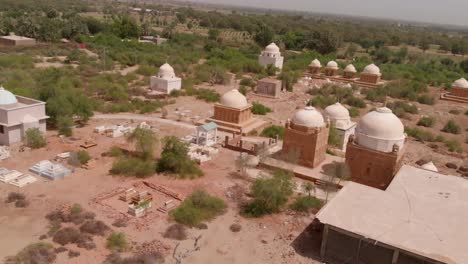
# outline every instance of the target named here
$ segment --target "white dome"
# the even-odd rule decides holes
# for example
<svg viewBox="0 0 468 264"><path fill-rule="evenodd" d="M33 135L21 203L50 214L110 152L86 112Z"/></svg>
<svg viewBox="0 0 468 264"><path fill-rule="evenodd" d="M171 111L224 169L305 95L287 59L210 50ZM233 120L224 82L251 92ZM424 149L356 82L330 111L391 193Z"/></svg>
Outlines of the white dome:
<svg viewBox="0 0 468 264"><path fill-rule="evenodd" d="M372 149L384 152L391 152L394 144L395 144L402 148L405 140L404 127L399 118L393 114L391 110L385 107L382 107L364 115L358 123L356 129L356 139L359 145Z"/></svg>
<svg viewBox="0 0 468 264"><path fill-rule="evenodd" d="M346 72L356 73L357 71L354 65L352 64L350 64L346 66L344 70Z"/></svg>
<svg viewBox="0 0 468 264"><path fill-rule="evenodd" d="M314 107L308 106L303 109L296 112L293 116L291 121L296 125L298 125L308 127L323 127L325 124L324 119L321 113L317 111Z"/></svg>
<svg viewBox="0 0 468 264"><path fill-rule="evenodd" d="M461 78L457 80L452 84L452 87L464 88L468 88L468 82L465 78Z"/></svg>
<svg viewBox="0 0 468 264"><path fill-rule="evenodd" d="M346 129L349 127L351 120L350 115L348 109L339 103L336 103L329 106L324 109L325 115L335 126L337 128Z"/></svg>
<svg viewBox="0 0 468 264"><path fill-rule="evenodd" d="M7 90L0 86L0 105L9 105L14 104L18 102L15 95Z"/></svg>
<svg viewBox="0 0 468 264"><path fill-rule="evenodd" d="M429 162L424 164L420 167L426 170L437 172L438 172L438 169L437 168L432 161Z"/></svg>
<svg viewBox="0 0 468 264"><path fill-rule="evenodd" d="M174 77L175 75L175 73L173 67L168 64L169 63L164 63L159 69L159 76L162 77Z"/></svg>
<svg viewBox="0 0 468 264"><path fill-rule="evenodd" d="M333 69L338 69L338 65L337 62L333 61L329 61L327 64L326 68Z"/></svg>
<svg viewBox="0 0 468 264"><path fill-rule="evenodd" d="M317 67L320 68L321 66L321 64L319 60L318 59L314 59L310 64L309 66L313 67Z"/></svg>
<svg viewBox="0 0 468 264"><path fill-rule="evenodd" d="M265 52L270 53L280 53L280 49L279 48L275 43L273 43L269 44L265 49Z"/></svg>
<svg viewBox="0 0 468 264"><path fill-rule="evenodd" d="M240 93L237 89L234 89L224 94L220 99L220 104L227 107L235 108L240 109L244 108L248 106L248 103L246 97Z"/></svg>
<svg viewBox="0 0 468 264"><path fill-rule="evenodd" d="M330 105L324 109L325 113L326 116L331 119L350 119L349 110L339 103L335 103L335 104Z"/></svg>
<svg viewBox="0 0 468 264"><path fill-rule="evenodd" d="M380 71L379 67L374 64L369 64L371 65L368 65L364 68L363 73L376 75L380 75Z"/></svg>

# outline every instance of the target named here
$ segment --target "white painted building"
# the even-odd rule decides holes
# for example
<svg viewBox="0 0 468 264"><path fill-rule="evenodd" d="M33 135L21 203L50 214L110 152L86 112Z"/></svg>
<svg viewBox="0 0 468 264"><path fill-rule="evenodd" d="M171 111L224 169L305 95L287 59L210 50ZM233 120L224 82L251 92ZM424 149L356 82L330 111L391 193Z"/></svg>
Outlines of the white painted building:
<svg viewBox="0 0 468 264"><path fill-rule="evenodd" d="M346 147L349 137L355 133L356 123L351 121L350 115L348 109L339 103L336 103L325 108L324 111L325 117L329 119L330 123L334 125L340 137L340 143L339 147L341 148L343 152L346 150Z"/></svg>
<svg viewBox="0 0 468 264"><path fill-rule="evenodd" d="M150 88L155 91L166 94L170 94L174 90L180 90L182 85L182 78L176 77L174 69L167 63L166 63L160 67L159 72L157 76L152 76L150 80Z"/></svg>
<svg viewBox="0 0 468 264"><path fill-rule="evenodd" d="M2 87L0 87L0 145L9 145L14 143L21 142L27 130L31 128L38 128L42 133L46 133L46 120L48 117L45 112L45 103L37 100L20 96L16 96Z"/></svg>
<svg viewBox="0 0 468 264"><path fill-rule="evenodd" d="M279 69L282 69L283 65L284 58L281 54L279 47L274 43L270 43L265 49L259 56L259 64L266 67L269 65L272 65Z"/></svg>

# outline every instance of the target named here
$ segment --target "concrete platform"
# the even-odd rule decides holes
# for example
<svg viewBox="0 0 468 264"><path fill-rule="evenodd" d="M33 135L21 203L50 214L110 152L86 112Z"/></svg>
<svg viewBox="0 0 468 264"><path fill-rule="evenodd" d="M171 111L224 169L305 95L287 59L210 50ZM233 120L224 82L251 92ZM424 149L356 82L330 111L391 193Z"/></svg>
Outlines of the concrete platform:
<svg viewBox="0 0 468 264"><path fill-rule="evenodd" d="M212 122L216 123L218 126L218 130L225 132L238 134L247 135L253 131L257 131L259 133L266 127L271 123L257 118L253 118L244 123L238 124L226 122L218 120L212 118L208 118L203 120L197 121L196 125L203 125Z"/></svg>
<svg viewBox="0 0 468 264"><path fill-rule="evenodd" d="M442 100L450 101L453 102L464 103L468 104L468 98L457 96L455 96L448 92L444 93L441 93L440 98Z"/></svg>

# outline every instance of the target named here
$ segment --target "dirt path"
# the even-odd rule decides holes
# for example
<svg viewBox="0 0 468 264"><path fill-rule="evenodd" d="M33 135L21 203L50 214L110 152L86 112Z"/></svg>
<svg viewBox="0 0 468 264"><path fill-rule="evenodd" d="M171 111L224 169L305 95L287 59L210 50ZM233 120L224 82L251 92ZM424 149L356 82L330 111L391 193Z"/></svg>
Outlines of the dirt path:
<svg viewBox="0 0 468 264"><path fill-rule="evenodd" d="M92 119L111 120L133 120L149 122L157 122L170 125L191 129L195 129L196 127L197 126L185 123L172 120L155 117L148 116L144 116L137 114L97 114L92 117Z"/></svg>

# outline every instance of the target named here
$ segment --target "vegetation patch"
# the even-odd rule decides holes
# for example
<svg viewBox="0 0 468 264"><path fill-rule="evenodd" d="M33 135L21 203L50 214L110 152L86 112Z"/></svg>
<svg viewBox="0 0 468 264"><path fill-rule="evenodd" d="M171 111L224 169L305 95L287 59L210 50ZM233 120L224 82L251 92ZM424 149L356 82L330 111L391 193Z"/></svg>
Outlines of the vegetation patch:
<svg viewBox="0 0 468 264"><path fill-rule="evenodd" d="M44 136L41 131L37 128L31 128L26 131L24 139L24 142L26 146L32 148L32 149L36 149L44 147L46 145L46 141Z"/></svg>
<svg viewBox="0 0 468 264"><path fill-rule="evenodd" d="M291 209L300 212L308 212L313 208L319 209L322 205L322 202L318 199L314 197L310 196L300 196L295 199L295 200L290 206Z"/></svg>
<svg viewBox="0 0 468 264"><path fill-rule="evenodd" d="M253 114L260 115L265 115L270 112L272 112L272 110L268 107L262 104L254 102L252 105L252 109L251 110Z"/></svg>
<svg viewBox="0 0 468 264"><path fill-rule="evenodd" d="M417 123L418 126L429 127L433 127L436 121L434 117L429 116L425 116L421 118Z"/></svg>
<svg viewBox="0 0 468 264"><path fill-rule="evenodd" d="M455 134L459 134L461 133L461 129L459 125L454 122L456 121L452 120L449 120L443 128L442 131L448 133Z"/></svg>
<svg viewBox="0 0 468 264"><path fill-rule="evenodd" d="M187 239L187 233L186 228L184 225L180 224L173 224L167 228L163 235L163 237L177 240L183 240Z"/></svg>
<svg viewBox="0 0 468 264"><path fill-rule="evenodd" d="M129 246L128 242L124 233L118 232L114 232L107 238L106 247L109 249L113 251L122 252L127 251L129 247Z"/></svg>
<svg viewBox="0 0 468 264"><path fill-rule="evenodd" d="M54 251L53 244L40 242L29 245L20 251L17 255L5 258L5 264L50 264L55 262L56 258L56 254Z"/></svg>
<svg viewBox="0 0 468 264"><path fill-rule="evenodd" d="M179 207L170 212L171 217L177 222L187 226L194 227L205 221L213 220L215 217L224 213L227 206L223 200L217 197L212 196L205 192L206 191L198 190L193 192L189 197L185 199Z"/></svg>
<svg viewBox="0 0 468 264"><path fill-rule="evenodd" d="M264 137L275 138L283 139L284 135L285 128L282 126L275 125L271 125L263 129L263 130L260 135Z"/></svg>

